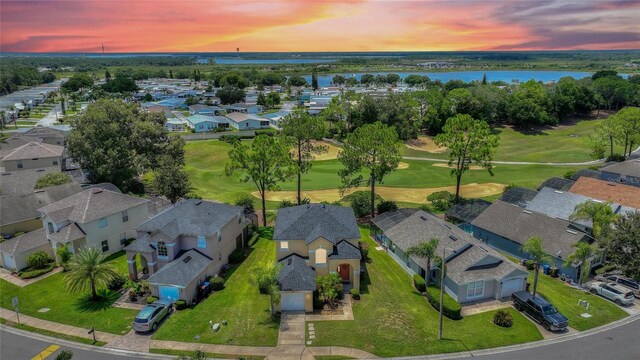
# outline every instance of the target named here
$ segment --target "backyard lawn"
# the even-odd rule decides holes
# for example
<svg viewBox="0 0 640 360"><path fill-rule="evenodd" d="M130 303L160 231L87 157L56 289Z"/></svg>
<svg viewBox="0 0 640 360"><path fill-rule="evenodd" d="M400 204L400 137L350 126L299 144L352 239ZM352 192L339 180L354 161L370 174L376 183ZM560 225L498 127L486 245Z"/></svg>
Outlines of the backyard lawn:
<svg viewBox="0 0 640 360"><path fill-rule="evenodd" d="M20 312L34 317L88 329L93 326L99 331L117 334L124 334L130 330L130 325L138 311L128 309L116 308L110 305L121 295L108 290L103 293L104 299L97 303L90 302L87 295L72 295L66 291L63 281L63 273L59 273L22 288L0 279L0 306L7 309L13 309L12 298L18 295L20 306ZM123 251L117 255L112 256L108 259L120 272L127 267ZM48 312L38 312L44 308L49 308Z"/></svg>
<svg viewBox="0 0 640 360"><path fill-rule="evenodd" d="M374 250L374 243L369 237L369 229L362 229L362 238L370 244L371 262L366 264L366 274L361 285L362 300L353 306L355 321L314 321L316 338L311 346L344 346L358 348L382 356L405 356L455 352L503 346L541 340L542 336L534 325L513 309L509 310L515 320L512 328L502 328L492 323L494 311L468 316L461 320L455 321L444 318L444 340L437 340L438 322L438 313L413 287L410 276L386 253Z"/></svg>
<svg viewBox="0 0 640 360"><path fill-rule="evenodd" d="M225 174L224 167L230 147L227 143L215 140L190 142L185 146L187 162L186 169L196 193L206 199L212 199L225 202L233 202L240 194L256 192L256 187L251 183L240 183L241 174L237 173L228 178ZM534 188L550 177L561 176L570 170L576 170L584 167L532 165L496 165L493 177L485 170L473 170L465 174L462 179L462 184L483 183L515 184L519 186ZM386 177L384 183L380 186L399 188L430 188L450 186L455 186L455 180L450 174L450 170L441 164L428 161L412 160L402 160L408 167L398 170ZM303 191L330 189L337 189L340 183L337 173L342 166L339 161L335 160L314 161L311 169L308 174L303 175ZM288 191L295 190L297 184L293 181L280 184L281 190ZM274 209L277 202L273 201L266 204L269 209ZM256 197L256 206L260 205Z"/></svg>
<svg viewBox="0 0 640 360"><path fill-rule="evenodd" d="M178 341L238 345L275 346L277 342L279 322L271 318L270 311L269 296L259 294L257 287L251 284L249 280L253 268L257 266L263 266L273 263L275 259L275 247L271 239L272 229L264 228L258 241L251 245L253 250L249 256L241 265L230 270L226 278L225 289L212 295L204 301L193 308L176 312L164 323L153 337L159 340L173 340ZM228 321L228 325L223 327L217 332L212 332L209 327L209 320L219 324L224 320ZM199 341L193 338L200 335Z"/></svg>

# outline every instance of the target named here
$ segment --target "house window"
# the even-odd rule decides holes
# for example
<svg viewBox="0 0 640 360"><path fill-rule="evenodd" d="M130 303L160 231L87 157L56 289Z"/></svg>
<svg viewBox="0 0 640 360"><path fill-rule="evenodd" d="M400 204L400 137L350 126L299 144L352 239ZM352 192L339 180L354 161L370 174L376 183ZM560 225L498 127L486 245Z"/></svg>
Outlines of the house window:
<svg viewBox="0 0 640 360"><path fill-rule="evenodd" d="M104 252L105 252L109 251L109 247L108 240L104 240L105 241L102 241L101 245L103 253Z"/></svg>
<svg viewBox="0 0 640 360"><path fill-rule="evenodd" d="M18 162L17 160L17 168L19 169L23 168L23 163L20 159Z"/></svg>
<svg viewBox="0 0 640 360"><path fill-rule="evenodd" d="M283 250L288 250L289 248L288 243L287 241L284 241L280 242L280 249Z"/></svg>
<svg viewBox="0 0 640 360"><path fill-rule="evenodd" d="M327 250L320 248L321 249L317 249L315 253L316 255L316 264L325 264L327 260Z"/></svg>
<svg viewBox="0 0 640 360"><path fill-rule="evenodd" d="M58 165L58 161L57 160L53 160L53 165L55 165L53 166Z"/></svg>
<svg viewBox="0 0 640 360"><path fill-rule="evenodd" d="M467 291L467 298L474 298L482 296L484 292L484 281L475 281L477 282L472 282L468 284Z"/></svg>
<svg viewBox="0 0 640 360"><path fill-rule="evenodd" d="M122 220L123 224L124 222L128 222L129 218L128 216L128 212L126 210L121 213L122 215Z"/></svg>
<svg viewBox="0 0 640 360"><path fill-rule="evenodd" d="M105 218L101 218L99 221L99 228L103 228L107 227L108 223L107 224L107 219Z"/></svg>
<svg viewBox="0 0 640 360"><path fill-rule="evenodd" d="M206 240L205 236L201 235L199 236L198 237L198 242L197 244L198 248L202 248L202 249L206 248Z"/></svg>
<svg viewBox="0 0 640 360"><path fill-rule="evenodd" d="M49 234L53 234L55 231L53 223L50 222L48 223L47 224Z"/></svg>
<svg viewBox="0 0 640 360"><path fill-rule="evenodd" d="M168 255L168 249L166 245L166 243L161 241L157 243L158 256L161 257L165 257L165 259Z"/></svg>

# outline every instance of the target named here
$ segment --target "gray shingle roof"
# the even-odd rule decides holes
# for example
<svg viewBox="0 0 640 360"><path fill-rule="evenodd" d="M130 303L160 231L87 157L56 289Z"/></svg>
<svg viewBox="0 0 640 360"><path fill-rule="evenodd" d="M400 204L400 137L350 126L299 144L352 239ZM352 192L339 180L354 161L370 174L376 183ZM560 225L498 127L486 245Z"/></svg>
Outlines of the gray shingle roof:
<svg viewBox="0 0 640 360"><path fill-rule="evenodd" d="M82 224L90 222L149 202L149 200L120 193L113 192L99 188L92 188L73 195L51 204L38 209L43 215L51 215L58 218L58 220L67 220Z"/></svg>
<svg viewBox="0 0 640 360"><path fill-rule="evenodd" d="M572 245L580 241L592 241L588 236L572 227L568 222L550 217L540 213L519 208L513 205L497 201L472 222L473 226L486 230L522 245L531 237L536 236L541 237L543 247L549 254L563 259L574 251Z"/></svg>
<svg viewBox="0 0 640 360"><path fill-rule="evenodd" d="M605 166L599 170L617 174L631 176L640 177L640 159L634 159L632 160L628 160L623 162L615 163Z"/></svg>
<svg viewBox="0 0 640 360"><path fill-rule="evenodd" d="M15 194L25 194L32 193L37 182L40 178L50 173L56 173L60 172L60 167L45 167L47 168L33 169L26 169L15 171L3 172L0 175L0 194L4 195Z"/></svg>
<svg viewBox="0 0 640 360"><path fill-rule="evenodd" d="M333 253L328 257L331 259L361 259L361 253L359 249L344 239L343 241L338 242L338 244L334 246Z"/></svg>
<svg viewBox="0 0 640 360"><path fill-rule="evenodd" d="M159 270L148 278L148 282L151 284L162 284L186 287L195 279L210 265L213 260L210 258L194 249L192 249L185 252L176 259L165 265Z"/></svg>
<svg viewBox="0 0 640 360"><path fill-rule="evenodd" d="M10 239L0 243L0 251L7 253L13 254L17 254L22 253L26 251L34 249L43 245L48 244L48 242L45 231L44 229L39 229L24 234L20 236Z"/></svg>
<svg viewBox="0 0 640 360"><path fill-rule="evenodd" d="M19 194L0 196L0 225L14 224L15 223L32 219L36 219L40 217L39 208L55 202L77 193L81 191L80 185L76 183L71 183L51 187L26 194Z"/></svg>
<svg viewBox="0 0 640 360"><path fill-rule="evenodd" d="M2 161L15 160L20 160L38 158L61 157L64 151L64 146L54 145L32 141L13 150L3 157Z"/></svg>
<svg viewBox="0 0 640 360"><path fill-rule="evenodd" d="M125 248L126 251L130 251L147 253L151 253L155 252L155 248L150 244L152 243L149 234L145 234L137 238L137 239L127 246Z"/></svg>
<svg viewBox="0 0 640 360"><path fill-rule="evenodd" d="M305 259L296 254L293 254L279 261L283 266L278 276L278 282L280 285L282 291L312 291L316 289L316 274L314 269L306 264Z"/></svg>
<svg viewBox="0 0 640 360"><path fill-rule="evenodd" d="M50 239L55 241L59 243L64 243L74 241L83 238L86 234L78 225L78 224L74 222L69 224L62 228L58 231L49 235Z"/></svg>
<svg viewBox="0 0 640 360"><path fill-rule="evenodd" d="M335 244L342 239L360 239L360 233L352 208L333 205L315 204L309 204L279 209L277 215L273 238L275 240L306 240L307 245L321 236Z"/></svg>
<svg viewBox="0 0 640 360"><path fill-rule="evenodd" d="M444 246L447 250L447 276L459 284L463 284L472 281L495 279L501 279L512 273L517 273L517 266L491 248L486 246L461 229L433 215L421 210L413 209L416 211L395 211L382 214L373 219L374 224L380 228L380 223L385 227L384 234L398 247L404 252L410 247L434 238L438 240L437 254L441 254ZM427 269L427 261L423 258L411 256L412 260L424 269ZM384 225L389 217L394 219L394 225L390 227ZM489 266L476 267L476 263L481 262L493 265ZM433 260L431 266L435 267ZM525 272L518 275L526 275ZM453 254L451 249L456 250Z"/></svg>
<svg viewBox="0 0 640 360"><path fill-rule="evenodd" d="M137 230L151 233L159 230L174 240L178 235L203 235L210 236L216 233L231 221L238 218L236 217L244 212L242 207L208 201L193 199L185 199L168 208L152 218L138 226Z"/></svg>

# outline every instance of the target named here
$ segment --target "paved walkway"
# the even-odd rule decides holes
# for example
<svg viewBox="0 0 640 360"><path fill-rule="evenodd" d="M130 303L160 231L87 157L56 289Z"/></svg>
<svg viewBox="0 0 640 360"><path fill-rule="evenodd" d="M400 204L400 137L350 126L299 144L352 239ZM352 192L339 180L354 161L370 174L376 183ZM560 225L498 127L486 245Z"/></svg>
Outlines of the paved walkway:
<svg viewBox="0 0 640 360"><path fill-rule="evenodd" d="M57 267L50 272L35 278L29 279L22 279L18 277L11 274L10 272L3 268L0 268L0 278L9 282L14 285L21 287L24 287L58 273L62 271L62 267Z"/></svg>
<svg viewBox="0 0 640 360"><path fill-rule="evenodd" d="M139 334L132 330L124 336L119 336L107 343L104 347L109 348L132 351L141 352L149 352L151 340L151 334Z"/></svg>
<svg viewBox="0 0 640 360"><path fill-rule="evenodd" d="M352 308L351 296L348 293L344 295L343 306L342 311L343 309L343 314L339 315L331 315L309 314L306 315L306 321L319 321L334 320L332 321L339 320L354 320Z"/></svg>
<svg viewBox="0 0 640 360"><path fill-rule="evenodd" d="M19 316L21 324L58 333L89 339L93 339L92 335L87 333L89 329L76 327L40 319L29 316L28 315L20 314ZM108 343L122 337L118 335L97 331L96 332L96 340ZM0 308L0 318L2 318L17 323L17 318L15 312L4 308Z"/></svg>
<svg viewBox="0 0 640 360"><path fill-rule="evenodd" d="M465 305L462 307L461 314L463 317L466 316L473 315L489 311L505 308L511 307L512 303L509 298L506 300L496 300L486 301L474 304Z"/></svg>

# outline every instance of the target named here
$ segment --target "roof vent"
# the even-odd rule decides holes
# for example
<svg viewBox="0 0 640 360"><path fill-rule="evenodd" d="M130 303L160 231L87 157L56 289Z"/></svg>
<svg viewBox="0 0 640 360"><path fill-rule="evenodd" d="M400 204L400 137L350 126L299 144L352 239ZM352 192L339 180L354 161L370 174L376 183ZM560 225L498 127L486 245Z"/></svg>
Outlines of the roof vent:
<svg viewBox="0 0 640 360"><path fill-rule="evenodd" d="M575 231L567 229L566 231L571 234L577 235L578 233Z"/></svg>
<svg viewBox="0 0 640 360"><path fill-rule="evenodd" d="M94 194L98 194L103 192L103 189L101 188L94 188L92 192Z"/></svg>
<svg viewBox="0 0 640 360"><path fill-rule="evenodd" d="M558 190L553 191L558 194L563 194L563 192Z"/></svg>
<svg viewBox="0 0 640 360"><path fill-rule="evenodd" d="M421 215L420 218L425 221L427 220L427 217L423 215Z"/></svg>
<svg viewBox="0 0 640 360"><path fill-rule="evenodd" d="M523 213L531 215L533 213L531 211L527 210L523 210Z"/></svg>
<svg viewBox="0 0 640 360"><path fill-rule="evenodd" d="M454 235L449 235L449 238L454 241L456 241L459 239Z"/></svg>
<svg viewBox="0 0 640 360"><path fill-rule="evenodd" d="M191 256L188 256L184 258L183 261L185 263L187 263L192 259Z"/></svg>
<svg viewBox="0 0 640 360"><path fill-rule="evenodd" d="M194 204L197 206L201 204L202 202L203 201L198 201Z"/></svg>

